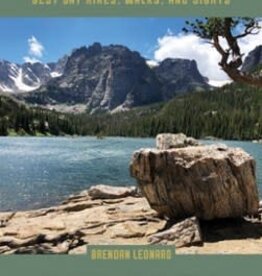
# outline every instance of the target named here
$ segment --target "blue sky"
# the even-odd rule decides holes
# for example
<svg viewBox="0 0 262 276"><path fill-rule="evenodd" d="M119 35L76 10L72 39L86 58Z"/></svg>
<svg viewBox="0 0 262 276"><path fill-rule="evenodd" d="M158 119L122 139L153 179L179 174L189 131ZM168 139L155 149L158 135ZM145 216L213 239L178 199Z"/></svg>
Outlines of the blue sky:
<svg viewBox="0 0 262 276"><path fill-rule="evenodd" d="M41 59L44 62L55 61L65 54L70 53L72 49L85 45L89 45L95 42L99 42L104 45L113 44L121 44L138 51L145 57L152 58L157 44L157 39L165 35L168 29L175 33L180 32L184 24L185 18L156 18L158 19L150 18L34 18L8 18L6 19L0 19L0 36L1 40L0 47L0 59L4 59L18 63L22 63L24 57L28 55L29 48L28 43L28 39L34 37L43 45L44 49Z"/></svg>

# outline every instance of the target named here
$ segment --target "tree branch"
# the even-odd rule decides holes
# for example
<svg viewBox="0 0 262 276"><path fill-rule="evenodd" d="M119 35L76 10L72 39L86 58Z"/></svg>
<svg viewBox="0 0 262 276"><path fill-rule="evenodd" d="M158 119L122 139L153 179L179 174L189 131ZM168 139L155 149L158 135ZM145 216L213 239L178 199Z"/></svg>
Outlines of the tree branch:
<svg viewBox="0 0 262 276"><path fill-rule="evenodd" d="M243 63L243 55L239 46L238 40L249 35L253 35L258 34L261 27L256 19L248 18L235 18L230 17L226 18L207 18L205 23L199 20L194 23L189 23L190 28L192 32L196 34L200 37L206 40L209 40L221 56L219 64L224 72L233 80L237 82L250 84L255 86L262 87L262 77L260 72L254 74L241 72L240 69ZM223 48L220 42L220 38L223 38L227 41L228 49ZM238 34L233 34L238 31L236 29L239 24L243 24L245 28ZM185 30L188 32L190 30Z"/></svg>

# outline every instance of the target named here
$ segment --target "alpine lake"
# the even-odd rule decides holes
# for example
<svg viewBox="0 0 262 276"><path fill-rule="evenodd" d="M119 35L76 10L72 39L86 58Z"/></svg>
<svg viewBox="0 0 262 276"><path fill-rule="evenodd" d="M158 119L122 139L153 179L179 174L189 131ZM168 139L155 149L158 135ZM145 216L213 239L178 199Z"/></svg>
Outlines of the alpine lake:
<svg viewBox="0 0 262 276"><path fill-rule="evenodd" d="M155 147L155 139L149 138L130 138L110 137L103 139L98 139L95 137L80 137L82 138L60 137L37 138L33 137L0 137L0 211L11 211L37 209L54 205L60 203L70 195L81 192L93 185L100 184L105 184L119 186L137 185L135 179L131 178L129 174L129 165L133 152L141 148L150 148ZM214 143L225 144L231 147L241 147L255 158L256 162L257 182L261 195L262 191L262 144L241 141L202 141L202 143L209 144Z"/></svg>

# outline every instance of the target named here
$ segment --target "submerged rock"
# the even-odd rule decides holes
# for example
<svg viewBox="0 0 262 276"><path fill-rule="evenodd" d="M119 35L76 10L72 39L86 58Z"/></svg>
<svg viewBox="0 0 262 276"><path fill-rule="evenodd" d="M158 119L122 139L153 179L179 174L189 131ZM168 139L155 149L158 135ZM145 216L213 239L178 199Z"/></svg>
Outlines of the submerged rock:
<svg viewBox="0 0 262 276"><path fill-rule="evenodd" d="M157 211L160 215L172 218L185 218L193 216L206 220L210 220L218 218L229 218L240 217L257 213L259 202L255 176L255 162L253 158L240 148L229 148L223 145L203 146L164 150L144 149L134 153L130 167L131 175L137 179L141 191L148 201L151 207Z"/></svg>
<svg viewBox="0 0 262 276"><path fill-rule="evenodd" d="M182 133L176 134L164 133L166 134L161 134L157 135L156 141L156 145L157 149L161 150L165 150L173 148L181 148L189 146L196 146L200 145L198 141L195 139L191 137L187 137L186 135Z"/></svg>
<svg viewBox="0 0 262 276"><path fill-rule="evenodd" d="M256 143L261 144L262 144L262 139L258 140L254 140L251 142L258 144Z"/></svg>

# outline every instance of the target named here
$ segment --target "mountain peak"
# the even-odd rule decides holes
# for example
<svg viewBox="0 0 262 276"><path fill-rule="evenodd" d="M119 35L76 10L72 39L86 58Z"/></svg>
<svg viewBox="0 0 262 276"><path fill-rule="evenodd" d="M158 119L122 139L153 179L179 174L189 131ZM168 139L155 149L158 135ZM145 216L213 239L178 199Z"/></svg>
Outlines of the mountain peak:
<svg viewBox="0 0 262 276"><path fill-rule="evenodd" d="M208 90L210 87L207 82L207 78L201 75L198 69L197 64L195 60L191 60L179 58L167 58L161 62L158 66L153 68L156 74L163 86L163 93L164 99L168 100L172 98L177 95L198 90L198 91L203 90Z"/></svg>
<svg viewBox="0 0 262 276"><path fill-rule="evenodd" d="M245 59L241 70L243 72L250 72L254 70L256 70L257 67L262 64L262 45L258 45L260 46L255 47L255 49L251 51Z"/></svg>
<svg viewBox="0 0 262 276"><path fill-rule="evenodd" d="M88 47L87 46L83 46L74 50L71 56L73 58L78 57L83 55L87 57L93 56L101 53L102 49L102 45L100 43L96 42L95 43Z"/></svg>
<svg viewBox="0 0 262 276"><path fill-rule="evenodd" d="M72 106L81 105L92 113L100 111L105 112L116 110L127 110L128 108L155 103L161 101L170 99L177 95L198 90L206 90L210 88L206 80L199 72L196 61L178 58L169 58L159 63L156 67L148 66L148 61L137 52L131 50L127 47L122 45L113 45L103 46L97 42L89 46L84 46L72 51L71 55L64 57L55 63L49 63L46 65L39 63L30 64L26 63L17 67L15 78L19 78L20 83L26 85L26 92L30 88L37 90L21 95L27 102L44 106L51 106L61 111L66 106ZM8 85L16 91L22 87L17 88L9 83ZM7 74L10 78L11 71L10 69ZM14 81L13 76L9 81Z"/></svg>
<svg viewBox="0 0 262 276"><path fill-rule="evenodd" d="M22 64L22 65L9 62L10 61L0 61L0 88L2 91L11 93L26 92L32 91L38 89L41 85L45 84L54 77L60 75L63 71L63 65L58 68L58 64L46 64L39 62L27 62Z"/></svg>

